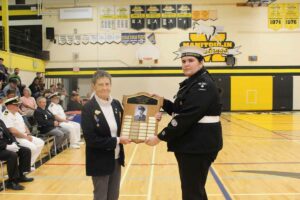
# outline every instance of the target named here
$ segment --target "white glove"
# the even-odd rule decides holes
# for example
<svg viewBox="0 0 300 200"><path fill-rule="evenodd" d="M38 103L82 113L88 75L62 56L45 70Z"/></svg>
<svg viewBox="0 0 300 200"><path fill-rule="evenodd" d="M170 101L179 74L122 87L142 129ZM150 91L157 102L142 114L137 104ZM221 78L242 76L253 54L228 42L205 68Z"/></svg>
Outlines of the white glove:
<svg viewBox="0 0 300 200"><path fill-rule="evenodd" d="M19 148L15 142L11 144L6 146L6 150L8 150L14 152L18 152L20 148L20 146Z"/></svg>

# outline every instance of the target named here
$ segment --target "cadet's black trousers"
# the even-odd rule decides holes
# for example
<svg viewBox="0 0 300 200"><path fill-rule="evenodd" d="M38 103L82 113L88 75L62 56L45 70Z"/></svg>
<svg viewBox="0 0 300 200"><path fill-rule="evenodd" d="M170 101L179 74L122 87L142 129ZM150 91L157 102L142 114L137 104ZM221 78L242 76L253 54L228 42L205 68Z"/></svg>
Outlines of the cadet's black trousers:
<svg viewBox="0 0 300 200"><path fill-rule="evenodd" d="M175 156L177 160L178 164L180 177L181 181L182 197L183 200L208 200L205 188L205 184L207 179L208 172L212 162L216 159L217 153L205 154L196 154L176 153L175 151Z"/></svg>
<svg viewBox="0 0 300 200"><path fill-rule="evenodd" d="M31 158L31 150L28 148L24 147L20 147L19 151L15 153L15 152L10 151L6 150L1 150L0 153L0 160L5 161L7 161L7 169L8 173L9 181L16 181L16 179L23 175L23 172L30 172ZM19 163L18 161L19 159Z"/></svg>

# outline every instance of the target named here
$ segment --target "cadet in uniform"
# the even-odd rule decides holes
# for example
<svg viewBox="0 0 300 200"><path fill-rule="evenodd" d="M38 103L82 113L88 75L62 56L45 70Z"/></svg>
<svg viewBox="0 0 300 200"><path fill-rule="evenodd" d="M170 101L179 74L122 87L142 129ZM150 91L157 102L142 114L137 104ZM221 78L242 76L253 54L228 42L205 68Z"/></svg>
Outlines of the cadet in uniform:
<svg viewBox="0 0 300 200"><path fill-rule="evenodd" d="M32 136L28 128L25 123L23 118L19 112L19 105L22 103L19 101L19 97L14 97L6 100L5 103L6 109L3 113L3 120L5 124L8 129L16 138L16 139L20 144L20 146L28 147L31 151L32 154L31 159L31 163L32 167L34 165L36 160L40 154L44 146L44 141L39 138ZM34 170L34 168L31 169Z"/></svg>
<svg viewBox="0 0 300 200"><path fill-rule="evenodd" d="M122 144L126 144L130 143L130 139L120 136L121 121L123 110L120 102L114 99L110 96L111 88L111 75L104 71L100 70L93 75L92 83L95 94L90 101L85 104L82 111L81 125L86 143L86 172L88 176L92 176L92 178L94 189L94 200L117 200L119 196L119 192L121 173L121 165L124 165L124 150Z"/></svg>
<svg viewBox="0 0 300 200"><path fill-rule="evenodd" d="M58 121L60 126L66 129L70 132L70 148L76 149L80 149L81 129L80 124L72 121L67 120L66 114L65 113L61 105L59 104L60 100L60 99L57 92L56 92L47 97L51 99L51 102L49 106L48 105L48 110L54 115L56 120Z"/></svg>
<svg viewBox="0 0 300 200"><path fill-rule="evenodd" d="M9 179L8 180L6 184L7 189L20 190L24 190L24 186L23 186L18 183L23 182L31 182L35 179L29 178L24 175L24 172L29 172L30 170L31 158L31 152L29 148L20 146L13 135L9 132L3 121L0 118L0 160L3 161L7 161L7 170Z"/></svg>
<svg viewBox="0 0 300 200"><path fill-rule="evenodd" d="M202 49L195 47L181 47L179 50L181 53L182 68L184 73L188 78L181 83L174 102L164 99L163 108L168 114L174 116L169 124L156 136L150 137L146 140L146 144L150 145L154 145L158 144L160 140L166 141L168 146L168 151L174 152L178 163L180 177L181 181L182 197L183 200L207 200L207 195L205 189L205 185L210 165L214 161L222 147L222 134L221 125L219 117L221 113L221 107L219 93L215 84L208 71L204 68L203 63Z"/></svg>

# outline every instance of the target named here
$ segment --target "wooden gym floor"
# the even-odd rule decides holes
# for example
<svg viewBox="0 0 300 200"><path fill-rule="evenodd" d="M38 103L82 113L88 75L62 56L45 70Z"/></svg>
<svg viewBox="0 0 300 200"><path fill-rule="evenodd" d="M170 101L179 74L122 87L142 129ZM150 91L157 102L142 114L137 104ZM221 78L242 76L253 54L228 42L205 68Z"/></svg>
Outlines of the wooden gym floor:
<svg viewBox="0 0 300 200"><path fill-rule="evenodd" d="M211 169L207 181L207 190L209 199L216 200L226 199L251 200L265 200L269 199L276 200L292 199L293 200L300 199L300 112L291 113L224 113L222 117L224 141L224 147ZM149 147L143 144L132 144L126 146L126 166L122 173L120 200L181 200L180 182L176 162L173 154L166 152L166 143L161 143L156 147ZM40 167L29 175L35 178L35 182L23 184L27 189L18 192L10 190L0 192L0 200L19 200L23 199L32 200L92 200L92 185L91 178L85 176L85 155L83 145L81 149L70 149L66 150ZM170 120L169 116L164 116L160 124L160 128Z"/></svg>

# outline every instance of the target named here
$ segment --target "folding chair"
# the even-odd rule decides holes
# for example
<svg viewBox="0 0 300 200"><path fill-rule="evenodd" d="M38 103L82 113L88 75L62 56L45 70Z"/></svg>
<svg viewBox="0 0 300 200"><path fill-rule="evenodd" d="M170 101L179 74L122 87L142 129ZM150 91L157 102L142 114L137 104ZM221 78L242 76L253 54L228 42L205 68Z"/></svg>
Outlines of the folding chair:
<svg viewBox="0 0 300 200"><path fill-rule="evenodd" d="M44 140L45 144L42 150L40 156L39 154L40 162L41 166L43 164L42 160L45 156L49 156L50 160L52 158L51 151L52 146L54 146L55 152L55 156L56 154L56 148L55 137L53 136L47 136L49 137L45 136L47 137L39 137Z"/></svg>
<svg viewBox="0 0 300 200"><path fill-rule="evenodd" d="M3 188L4 192L6 188L5 187L5 180L4 167L5 161L0 161L1 175L2 182Z"/></svg>

